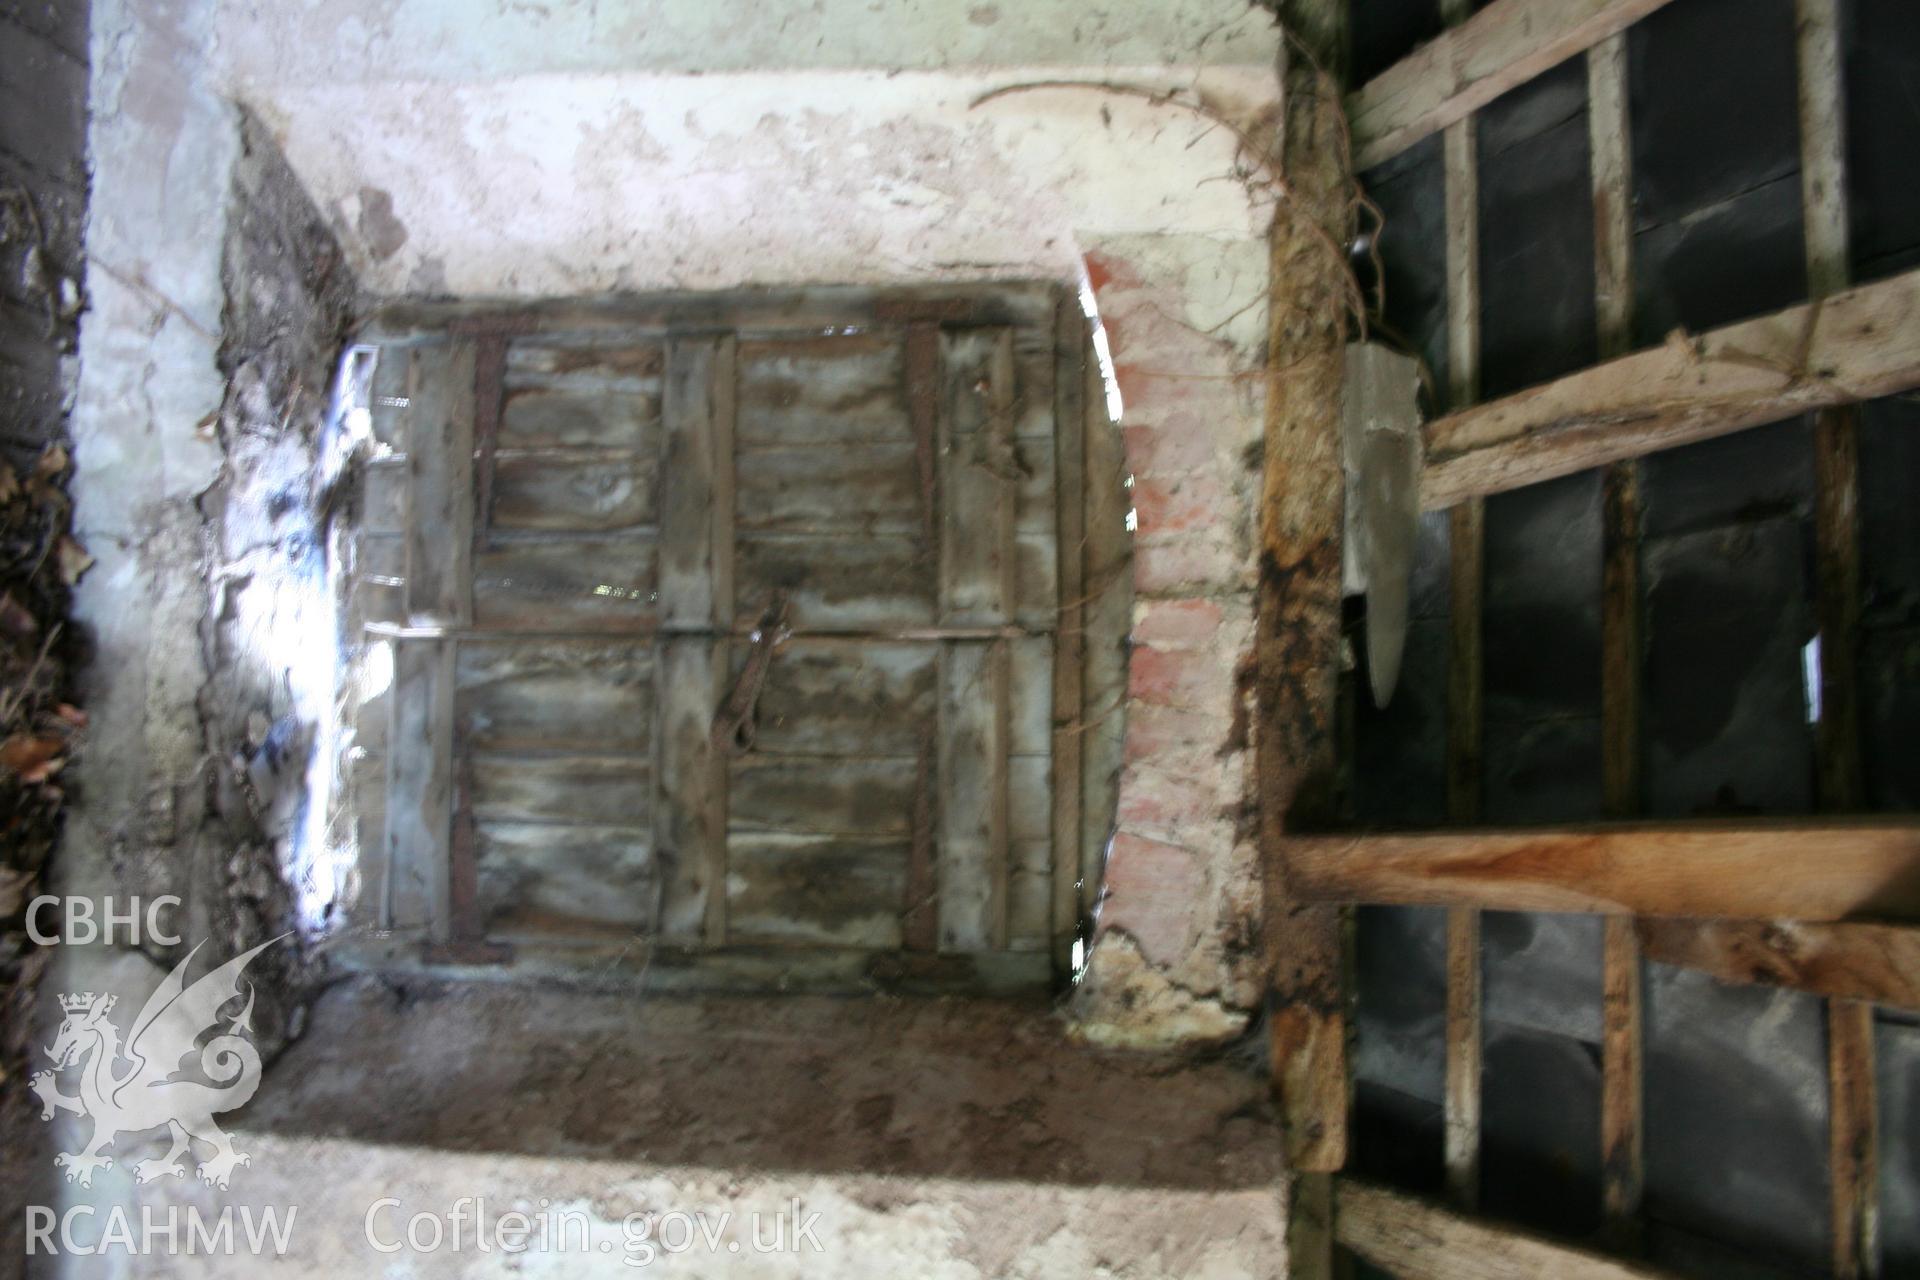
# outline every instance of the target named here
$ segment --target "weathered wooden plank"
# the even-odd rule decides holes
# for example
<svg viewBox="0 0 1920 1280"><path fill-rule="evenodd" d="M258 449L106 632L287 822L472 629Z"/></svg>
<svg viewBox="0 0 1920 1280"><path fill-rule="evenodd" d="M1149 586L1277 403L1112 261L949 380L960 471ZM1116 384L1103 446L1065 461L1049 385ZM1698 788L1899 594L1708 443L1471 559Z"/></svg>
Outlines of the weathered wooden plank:
<svg viewBox="0 0 1920 1280"><path fill-rule="evenodd" d="M630 993L643 973L647 993L721 993L728 996L808 994L871 997L875 992L901 996L1011 997L1030 1000L1046 995L1051 982L1050 962L1043 953L991 953L936 955L817 945L738 945L716 950L674 946L654 948L636 944L631 933L609 931L598 936L566 938L537 936L514 940L513 975L518 980L557 979L576 987L587 981ZM424 964L418 955L400 949L390 940L356 938L335 952L344 962L389 974L426 973L438 978L463 975L459 965Z"/></svg>
<svg viewBox="0 0 1920 1280"><path fill-rule="evenodd" d="M651 404L657 414L665 356L662 342L635 342L618 334L580 342L525 338L511 342L506 353L506 384L511 388L533 387L584 390L625 390L635 393L643 405Z"/></svg>
<svg viewBox="0 0 1920 1280"><path fill-rule="evenodd" d="M1402 1280L1533 1280L1549 1276L1559 1280L1654 1280L1663 1274L1493 1223L1473 1219L1395 1191L1345 1177L1336 1179L1336 1227L1339 1243Z"/></svg>
<svg viewBox="0 0 1920 1280"><path fill-rule="evenodd" d="M469 340L410 350L412 368L408 390L407 434L411 446L405 458L409 478L407 524L407 599L410 622L460 624L471 619L470 581L474 494L473 469L476 348Z"/></svg>
<svg viewBox="0 0 1920 1280"><path fill-rule="evenodd" d="M1589 132L1594 209L1597 330L1601 357L1608 360L1624 354L1631 348L1633 299L1631 265L1632 227L1631 141L1625 33L1617 33L1595 44L1588 52Z"/></svg>
<svg viewBox="0 0 1920 1280"><path fill-rule="evenodd" d="M1301 898L1285 841L1288 834L1330 814L1337 785L1333 720L1338 698L1344 481L1340 446L1349 282L1345 262L1327 246L1349 243L1354 228L1347 132L1329 65L1337 68L1345 16L1339 6L1284 5L1281 17L1300 43L1283 42L1281 79L1286 111L1280 150L1292 197L1279 203L1271 228L1269 329L1261 488L1252 731L1259 848L1264 879L1263 948L1267 971L1273 1078L1284 1156L1294 1172L1311 1175L1337 1170L1346 1162L1350 1087L1346 1053L1344 913ZM1290 1208L1288 1274L1307 1279L1331 1274L1333 1249L1324 1217ZM1296 1178L1291 1196L1310 1194L1318 1179Z"/></svg>
<svg viewBox="0 0 1920 1280"><path fill-rule="evenodd" d="M669 625L726 626L733 620L732 573L734 538L734 435L735 343L730 337L685 337L670 342L667 352L662 469L667 481L661 494L660 615Z"/></svg>
<svg viewBox="0 0 1920 1280"><path fill-rule="evenodd" d="M1860 1001L1834 1000L1828 1009L1830 1162L1832 1183L1832 1224L1835 1276L1847 1280L1880 1275L1877 1107L1873 1005Z"/></svg>
<svg viewBox="0 0 1920 1280"><path fill-rule="evenodd" d="M360 528L368 534L404 534L407 528L410 481L408 460L403 456L389 456L372 460L365 467L363 478ZM404 557L399 576L405 577Z"/></svg>
<svg viewBox="0 0 1920 1280"><path fill-rule="evenodd" d="M380 912L382 926L389 929L425 924L432 940L442 944L450 939L451 913L450 869L453 812L454 654L451 641L415 640L395 643L389 741L393 746L386 757L386 898Z"/></svg>
<svg viewBox="0 0 1920 1280"><path fill-rule="evenodd" d="M620 342L674 333L733 330L746 339L801 339L829 336L857 336L860 328L905 325L916 315L979 327L1045 326L1051 323L1057 288L1049 281L920 285L905 287L821 286L776 289L754 287L698 293L674 291L606 296L532 304L514 299L484 299L453 302L396 301L375 312L361 331L372 339L406 339L437 334L495 332L531 336L565 335L567 342L604 337Z"/></svg>
<svg viewBox="0 0 1920 1280"><path fill-rule="evenodd" d="M1011 840L1009 853L1008 932L1005 950L1047 952L1052 943L1051 924L1052 842L1049 835L1034 839L1016 838Z"/></svg>
<svg viewBox="0 0 1920 1280"><path fill-rule="evenodd" d="M690 636L665 639L661 645L654 835L662 886L660 937L718 947L728 941L727 884L730 800L727 762L714 751L711 729L714 714L725 698L730 679L729 642L721 638Z"/></svg>
<svg viewBox="0 0 1920 1280"><path fill-rule="evenodd" d="M786 592L795 627L817 630L882 630L928 626L937 620L937 568L917 543L842 535L739 534L736 540L734 627L751 627L776 591Z"/></svg>
<svg viewBox="0 0 1920 1280"><path fill-rule="evenodd" d="M1467 21L1447 31L1349 95L1346 106L1352 126L1357 169L1367 169L1399 153L1429 135L1462 120L1510 90L1621 31L1665 4L1668 0L1496 0Z"/></svg>
<svg viewBox="0 0 1920 1280"><path fill-rule="evenodd" d="M1644 1190L1644 1031L1642 957L1633 920L1612 915L1605 920L1603 933L1601 1150L1603 1214L1613 1239L1623 1246L1636 1246L1641 1233L1640 1216Z"/></svg>
<svg viewBox="0 0 1920 1280"><path fill-rule="evenodd" d="M1477 1208L1480 1190L1483 976L1480 912L1464 907L1448 911L1446 939L1445 1088L1443 1104L1444 1141L1443 1154L1448 1198L1463 1209Z"/></svg>
<svg viewBox="0 0 1920 1280"><path fill-rule="evenodd" d="M1801 129L1801 172L1809 290L1814 298L1844 290L1849 280L1849 228L1846 174L1845 98L1842 71L1841 0L1795 0L1798 74L1798 106Z"/></svg>
<svg viewBox="0 0 1920 1280"><path fill-rule="evenodd" d="M1015 490L1020 478L1013 447L1011 405L1015 393L1011 332L1004 329L943 332L940 343L942 393L939 429L940 590L942 623L989 626L1011 618L1015 599L1013 528Z"/></svg>
<svg viewBox="0 0 1920 1280"><path fill-rule="evenodd" d="M912 444L914 435L905 392L905 346L897 330L741 343L739 355L739 445L744 449L768 447L831 447L865 444Z"/></svg>
<svg viewBox="0 0 1920 1280"><path fill-rule="evenodd" d="M1087 321L1074 302L1061 302L1056 329L1055 436L1054 462L1059 604L1052 656L1051 816L1050 899L1048 932L1056 972L1070 975L1073 945L1079 926L1079 868L1083 815L1083 778L1085 623L1085 457Z"/></svg>
<svg viewBox="0 0 1920 1280"><path fill-rule="evenodd" d="M498 455L493 462L491 528L496 530L603 531L640 528L652 524L658 513L659 462L655 456L621 451L541 451Z"/></svg>
<svg viewBox="0 0 1920 1280"><path fill-rule="evenodd" d="M798 754L913 757L924 731L935 715L937 647L934 643L827 643L796 639L785 646L771 665L760 696L756 751L769 755Z"/></svg>
<svg viewBox="0 0 1920 1280"><path fill-rule="evenodd" d="M373 348L376 352L369 407L370 427L374 440L379 444L404 453L406 446L406 424L411 406L410 394L413 364L410 350L406 348Z"/></svg>
<svg viewBox="0 0 1920 1280"><path fill-rule="evenodd" d="M644 451L654 447L660 420L660 393L617 384L608 388L509 386L505 392L497 440L501 449L530 450L573 448L593 448Z"/></svg>
<svg viewBox="0 0 1920 1280"><path fill-rule="evenodd" d="M729 830L736 836L751 833L790 833L903 838L910 837L916 767L914 757L778 756L756 751L732 761L730 771Z"/></svg>
<svg viewBox="0 0 1920 1280"><path fill-rule="evenodd" d="M1468 496L1502 491L1654 451L1671 448L1849 401L1881 397L1920 387L1920 362L1913 349L1920 326L1920 270L1686 340L1635 353L1440 419L1427 427L1427 462L1422 482L1422 503L1429 508L1448 507Z"/></svg>
<svg viewBox="0 0 1920 1280"><path fill-rule="evenodd" d="M995 853L1004 851L1004 810L996 811L996 792L1004 793L1004 774L996 774L996 762L1004 761L1005 725L998 712L1004 680L996 684L996 670L1004 674L1004 651L994 642L954 642L944 646L940 664L938 795L939 832L938 913L940 944L942 951L983 951L994 946L996 916L1005 899L997 899Z"/></svg>
<svg viewBox="0 0 1920 1280"><path fill-rule="evenodd" d="M477 820L475 827L478 908L482 930L489 939L516 942L533 937L584 938L607 935L652 934L659 889L654 866L651 829L645 825L588 825Z"/></svg>
<svg viewBox="0 0 1920 1280"><path fill-rule="evenodd" d="M614 539L561 538L536 541L501 541L474 556L473 618L477 628L524 632L563 630L582 633L641 632L661 621L655 601L658 547L655 537L644 535Z"/></svg>
<svg viewBox="0 0 1920 1280"><path fill-rule="evenodd" d="M770 943L897 948L903 943L900 911L910 853L905 840L858 840L845 836L735 834L729 841L728 909L730 939L745 944Z"/></svg>
<svg viewBox="0 0 1920 1280"><path fill-rule="evenodd" d="M1822 924L1797 921L1643 920L1636 922L1640 946L1647 957L1660 963L1704 971L1721 982L1775 986L1805 991L1845 1001L1869 1001L1920 1011L1920 928L1866 924Z"/></svg>
<svg viewBox="0 0 1920 1280"><path fill-rule="evenodd" d="M652 765L648 759L625 756L515 756L476 754L469 758L473 814L481 822L530 824L557 823L645 826L651 822Z"/></svg>
<svg viewBox="0 0 1920 1280"><path fill-rule="evenodd" d="M936 817L938 798L938 750L936 745L938 714L924 723L915 761L915 775L910 801L908 862L901 911L903 947L914 953L934 952L938 947L938 871Z"/></svg>
<svg viewBox="0 0 1920 1280"><path fill-rule="evenodd" d="M462 642L458 653L456 713L463 741L476 750L626 751L643 752L652 749L654 655L648 642L600 642L555 646L532 640Z"/></svg>
<svg viewBox="0 0 1920 1280"><path fill-rule="evenodd" d="M1407 834L1289 837L1288 856L1300 893L1310 900L1474 906L1482 909L1761 919L1791 916L1815 921L1920 919L1920 821L1886 819L1851 821L1778 820L1765 823L1613 824L1517 831L1453 831Z"/></svg>
<svg viewBox="0 0 1920 1280"><path fill-rule="evenodd" d="M881 444L851 444L830 449L765 447L740 450L737 460L737 527L743 530L801 533L855 533L873 537L913 539L922 531L922 500L915 445L910 442Z"/></svg>

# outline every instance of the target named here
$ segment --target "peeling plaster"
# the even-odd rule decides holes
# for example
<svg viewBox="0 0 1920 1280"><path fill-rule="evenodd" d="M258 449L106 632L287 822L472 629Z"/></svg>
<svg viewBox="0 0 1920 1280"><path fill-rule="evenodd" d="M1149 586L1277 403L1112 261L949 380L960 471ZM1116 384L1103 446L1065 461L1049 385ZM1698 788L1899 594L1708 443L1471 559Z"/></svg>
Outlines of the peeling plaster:
<svg viewBox="0 0 1920 1280"><path fill-rule="evenodd" d="M374 293L406 294L430 261L452 295L546 296L624 290L1029 277L1077 281L1086 244L1101 237L1139 233L1204 235L1234 246L1259 238L1268 216L1231 177L1235 148L1227 133L1179 110L1082 90L1041 90L968 107L984 91L1061 72L1031 67L994 74L785 71L720 75L545 75L452 84L424 81L243 89L247 101L269 121L319 204L330 211L365 286ZM1196 81L1209 100L1248 120L1271 108L1277 91L1271 67L1207 68ZM1112 79L1158 87L1186 84L1193 74L1147 66L1111 72ZM1212 300L1237 282L1196 280Z"/></svg>

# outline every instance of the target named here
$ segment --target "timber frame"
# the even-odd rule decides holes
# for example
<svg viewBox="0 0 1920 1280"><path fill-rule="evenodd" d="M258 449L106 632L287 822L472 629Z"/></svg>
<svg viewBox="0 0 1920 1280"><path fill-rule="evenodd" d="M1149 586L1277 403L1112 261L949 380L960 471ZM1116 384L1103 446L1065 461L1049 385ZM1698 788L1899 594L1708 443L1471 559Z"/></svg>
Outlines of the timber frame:
<svg viewBox="0 0 1920 1280"><path fill-rule="evenodd" d="M1335 1243L1405 1277L1641 1277L1654 1271L1473 1218L1480 1180L1480 910L1578 911L1603 915L1601 1166L1605 1247L1624 1258L1637 1252L1642 1232L1642 960L1700 969L1723 981L1792 987L1828 998L1832 1269L1841 1278L1879 1275L1872 1004L1920 1008L1920 818L1831 818L1740 824L1634 822L1639 794L1639 457L1808 412L1816 414L1816 542L1824 715L1814 753L1822 813L1854 814L1862 804L1855 647L1859 591L1857 402L1920 388L1920 271L1850 288L1837 0L1796 0L1808 303L1631 354L1632 230L1625 30L1668 0L1495 0L1477 12L1442 0L1448 31L1346 97L1355 167L1372 167L1435 133L1444 133L1448 413L1427 426L1422 506L1450 513L1452 626L1447 692L1447 811L1456 824L1478 820L1482 726L1480 625L1485 496L1592 468L1603 468L1602 744L1606 825L1541 830L1303 835L1299 779L1320 767L1317 689L1295 669L1261 662L1261 678L1296 789L1276 797L1262 763L1262 843L1281 902L1268 925L1295 931L1275 949L1274 1000L1307 999L1304 1011L1276 1008L1273 1068L1295 1177L1288 1275L1336 1275ZM1489 403L1480 403L1477 196L1473 112L1575 55L1587 62L1600 364ZM1448 908L1444 1152L1448 1206L1427 1203L1342 1176L1349 1090L1339 983L1340 910L1372 903L1424 903ZM1312 415L1279 389L1268 418L1265 567L1288 566L1282 591L1264 574L1260 637L1281 636L1318 660L1316 549L1297 515L1304 485L1338 508L1339 483L1311 466ZM1286 170L1300 188L1276 224L1274 327L1269 359L1306 389L1316 384L1298 371L1320 348L1288 315L1301 293L1297 264L1282 297L1283 247L1331 163L1303 130L1289 128ZM1311 85L1286 72L1289 118L1312 115ZM1339 41L1310 31L1298 44L1325 52Z"/></svg>
<svg viewBox="0 0 1920 1280"><path fill-rule="evenodd" d="M350 958L369 967L434 972L503 963L526 975L599 973L664 989L1033 993L1064 985L1084 922L1083 885L1098 885L1105 829L1114 784L1082 768L1088 642L1083 628L1087 514L1087 458L1090 412L1105 427L1104 401L1088 395L1090 330L1077 302L1049 282L905 288L821 287L559 301L389 305L368 321L353 354L374 361L363 408L380 449L366 467L358 625L395 657L384 727L362 712L385 776L363 816L379 915ZM791 911L809 893L767 869L802 864L793 849L840 859L836 883L864 886L867 904ZM540 886L547 865L590 878L592 909L567 915ZM837 807L822 762L847 761L867 793ZM885 475L855 474L858 510L833 485L878 458ZM788 906L755 905L754 876Z"/></svg>

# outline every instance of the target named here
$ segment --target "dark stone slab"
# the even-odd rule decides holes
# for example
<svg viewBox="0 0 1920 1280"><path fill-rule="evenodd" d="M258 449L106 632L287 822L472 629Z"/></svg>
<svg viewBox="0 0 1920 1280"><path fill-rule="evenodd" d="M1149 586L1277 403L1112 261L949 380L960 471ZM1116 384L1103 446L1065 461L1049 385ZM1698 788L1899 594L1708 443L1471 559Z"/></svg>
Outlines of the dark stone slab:
<svg viewBox="0 0 1920 1280"><path fill-rule="evenodd" d="M1857 280L1876 279L1920 266L1920 166L1914 165L1914 138L1920 135L1920 94L1914 90L1920 67L1920 7L1907 0L1843 0L1845 112L1847 132L1847 179L1853 265Z"/></svg>
<svg viewBox="0 0 1920 1280"><path fill-rule="evenodd" d="M1644 546L1646 660L1643 689L1646 801L1650 814L1676 817L1712 813L1806 813L1812 806L1812 749L1803 648L1815 633L1810 581L1811 533L1803 519L1784 517L1657 539Z"/></svg>
<svg viewBox="0 0 1920 1280"><path fill-rule="evenodd" d="M1699 332L1797 304L1806 298L1805 245L1799 178L1797 172L1680 218L1648 227L1634 234L1633 258L1636 341L1642 345L1654 345L1676 328Z"/></svg>
<svg viewBox="0 0 1920 1280"><path fill-rule="evenodd" d="M1859 505L1863 587L1863 621L1867 626L1920 624L1920 500L1920 401L1898 397L1866 403L1860 409L1860 486Z"/></svg>
<svg viewBox="0 0 1920 1280"><path fill-rule="evenodd" d="M1485 1026L1482 1103L1482 1212L1543 1231L1572 1237L1590 1233L1599 1227L1601 1199L1599 1136L1601 1074L1597 1047L1576 1039L1517 1028L1488 1019Z"/></svg>
<svg viewBox="0 0 1920 1280"><path fill-rule="evenodd" d="M1485 730L1483 803L1485 820L1493 824L1524 825L1596 821L1604 815L1601 770L1600 721L1596 715L1524 722L1488 722Z"/></svg>
<svg viewBox="0 0 1920 1280"><path fill-rule="evenodd" d="M1375 77L1440 33L1443 28L1439 0L1354 0L1349 11L1349 52L1351 83L1360 85Z"/></svg>
<svg viewBox="0 0 1920 1280"><path fill-rule="evenodd" d="M1369 906L1359 908L1355 949L1356 1018L1354 1072L1356 1079L1388 1087L1408 1096L1439 1103L1444 1095L1446 912L1437 908Z"/></svg>
<svg viewBox="0 0 1920 1280"><path fill-rule="evenodd" d="M1446 620L1421 619L1409 624L1399 682L1387 708L1375 708L1368 683L1363 636L1354 635L1360 663L1354 682L1354 793L1357 818L1364 824L1407 827L1436 825L1446 818L1446 696L1449 638Z"/></svg>
<svg viewBox="0 0 1920 1280"><path fill-rule="evenodd" d="M1493 398L1592 364L1597 356L1594 267L1594 231L1584 61L1576 58L1494 101L1475 117L1479 157L1479 235L1482 338L1482 396Z"/></svg>
<svg viewBox="0 0 1920 1280"><path fill-rule="evenodd" d="M1361 183L1384 217L1375 245L1386 280L1384 319L1381 337L1424 360L1432 377L1430 414L1444 407L1447 379L1444 170L1442 138L1438 133L1360 176ZM1356 269L1370 298L1375 295L1376 269L1369 253L1356 254Z"/></svg>
<svg viewBox="0 0 1920 1280"><path fill-rule="evenodd" d="M0 0L0 42L9 42L13 37L6 27L9 23L44 38L76 61L84 63L88 60L89 0Z"/></svg>
<svg viewBox="0 0 1920 1280"><path fill-rule="evenodd" d="M1811 513L1814 500L1814 445L1811 419L1799 417L1776 424L1752 429L1686 447L1650 454L1642 462L1643 538L1651 539L1733 523L1789 515L1803 518Z"/></svg>
<svg viewBox="0 0 1920 1280"><path fill-rule="evenodd" d="M1487 912L1482 914L1484 1015L1491 1021L1598 1043L1602 1037L1602 927L1599 917L1540 913Z"/></svg>
<svg viewBox="0 0 1920 1280"><path fill-rule="evenodd" d="M1825 1270L1828 1246L1827 1109L1824 1006L1819 999L1792 991L1721 985L1698 973L1649 964L1646 981L1645 1108L1647 1209L1654 1219L1732 1245L1767 1262Z"/></svg>
<svg viewBox="0 0 1920 1280"><path fill-rule="evenodd" d="M1599 715L1599 626L1601 555L1601 486L1598 472L1588 472L1492 496L1486 503L1484 630L1486 715L1488 724Z"/></svg>
<svg viewBox="0 0 1920 1280"><path fill-rule="evenodd" d="M1362 1080L1355 1085L1350 1169L1358 1175L1417 1193L1437 1195L1444 1185L1444 1117L1440 1102L1408 1096Z"/></svg>
<svg viewBox="0 0 1920 1280"><path fill-rule="evenodd" d="M1793 0L1684 0L1663 6L1627 32L1633 202L1637 229L1672 222L1799 170L1796 40Z"/></svg>
<svg viewBox="0 0 1920 1280"><path fill-rule="evenodd" d="M1881 1011L1875 1038L1877 1077L1880 1108L1880 1202L1884 1276L1920 1275L1920 1018Z"/></svg>
<svg viewBox="0 0 1920 1280"><path fill-rule="evenodd" d="M1863 754L1867 802L1869 809L1911 812L1920 810L1920 748L1916 744L1916 727L1920 725L1920 626L1868 630L1863 633L1859 669L1864 745Z"/></svg>
<svg viewBox="0 0 1920 1280"><path fill-rule="evenodd" d="M87 66L46 38L9 21L0 26L0 152L40 174L79 191L86 183Z"/></svg>

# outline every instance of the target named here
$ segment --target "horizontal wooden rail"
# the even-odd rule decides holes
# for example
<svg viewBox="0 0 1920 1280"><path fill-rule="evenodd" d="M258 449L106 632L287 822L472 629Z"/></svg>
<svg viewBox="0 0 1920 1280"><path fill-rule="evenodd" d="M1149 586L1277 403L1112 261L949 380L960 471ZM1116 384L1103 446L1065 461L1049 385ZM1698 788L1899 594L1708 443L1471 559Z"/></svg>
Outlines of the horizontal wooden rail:
<svg viewBox="0 0 1920 1280"><path fill-rule="evenodd" d="M1920 1010L1920 928L1863 924L1819 924L1800 921L1642 920L1636 923L1644 956L1664 964L1704 971L1722 982L1784 987L1836 998L1860 1000Z"/></svg>
<svg viewBox="0 0 1920 1280"><path fill-rule="evenodd" d="M1472 496L1504 491L1662 449L1672 448L1829 406L1899 393L1920 386L1920 271L1914 271L1693 338L1675 337L1660 347L1644 350L1433 421L1426 429L1427 459L1422 479L1422 506L1443 509Z"/></svg>
<svg viewBox="0 0 1920 1280"><path fill-rule="evenodd" d="M1650 1280L1666 1274L1606 1257L1497 1224L1462 1215L1409 1196L1351 1178L1341 1178L1337 1185L1336 1232L1340 1244L1402 1280L1531 1280L1551 1276L1559 1280Z"/></svg>
<svg viewBox="0 0 1920 1280"><path fill-rule="evenodd" d="M1305 899L1353 903L1425 904L1479 909L1772 920L1790 917L1810 921L1920 919L1920 820L1896 820L1594 825L1553 829L1291 837L1282 844L1289 882Z"/></svg>
<svg viewBox="0 0 1920 1280"><path fill-rule="evenodd" d="M1669 0L1496 0L1467 21L1434 39L1348 96L1347 108L1353 131L1357 169L1365 169L1394 156L1563 61L1590 48L1661 7Z"/></svg>

